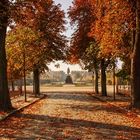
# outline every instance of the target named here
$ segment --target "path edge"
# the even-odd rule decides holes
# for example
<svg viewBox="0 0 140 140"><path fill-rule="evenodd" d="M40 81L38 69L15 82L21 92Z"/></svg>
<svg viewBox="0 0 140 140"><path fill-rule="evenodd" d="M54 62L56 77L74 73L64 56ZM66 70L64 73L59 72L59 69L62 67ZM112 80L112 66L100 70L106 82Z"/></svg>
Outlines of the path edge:
<svg viewBox="0 0 140 140"><path fill-rule="evenodd" d="M128 113L130 115L134 115L136 117L140 118L140 116L134 112L130 110L123 108L115 104L105 100L100 97L96 96L96 94L91 93L87 93L94 98L98 99L99 101L104 102L117 108L125 112L126 113Z"/></svg>
<svg viewBox="0 0 140 140"><path fill-rule="evenodd" d="M46 95L45 94L41 94L44 96L40 97L39 97L35 100L34 101L29 103L30 104L25 105L14 110L5 115L0 118L0 122L6 120L7 119L16 113L23 110L28 107L38 102L46 97ZM36 98L35 96L34 98Z"/></svg>

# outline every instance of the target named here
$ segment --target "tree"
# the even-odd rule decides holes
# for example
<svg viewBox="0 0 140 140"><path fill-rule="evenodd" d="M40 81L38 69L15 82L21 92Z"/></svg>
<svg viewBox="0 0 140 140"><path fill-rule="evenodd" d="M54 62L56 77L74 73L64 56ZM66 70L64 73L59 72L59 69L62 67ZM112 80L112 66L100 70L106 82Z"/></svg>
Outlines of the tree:
<svg viewBox="0 0 140 140"><path fill-rule="evenodd" d="M7 0L2 0L0 3L0 108L3 110L7 110L12 108L11 102L10 99L8 87L7 72L7 63L6 59L5 44L6 32L8 24L9 10L9 1Z"/></svg>
<svg viewBox="0 0 140 140"><path fill-rule="evenodd" d="M98 44L96 44L95 40L94 43L93 41L89 47L87 47L86 51L85 51L83 56L85 57L81 58L82 60L83 65L84 63L84 69L88 69L86 70L91 71L94 73L95 77L95 93L97 94L99 93L98 84L99 78L98 74L100 61L99 54L99 48Z"/></svg>
<svg viewBox="0 0 140 140"><path fill-rule="evenodd" d="M135 40L133 52L132 59L132 106L134 107L138 107L139 109L140 105L140 96L139 92L140 76L140 58L139 60L140 56L140 1L138 0L134 1L136 2L135 5L136 21L136 27Z"/></svg>
<svg viewBox="0 0 140 140"><path fill-rule="evenodd" d="M82 59L80 58L83 57L84 54L83 54L88 46L90 45L91 39L88 35L88 33L90 30L91 22L92 24L95 19L95 17L91 15L92 11L90 1L78 0L74 0L73 2L73 6L71 7L70 8L68 13L71 20L71 25L76 26L75 31L72 36L71 42L70 45L70 53L69 56L71 57L69 58L74 60L74 58L78 59Z"/></svg>
<svg viewBox="0 0 140 140"><path fill-rule="evenodd" d="M98 81L98 73L97 73L99 65L99 58L101 62L102 60L101 66L100 64L102 71L101 69L102 89L102 95L105 96L107 95L106 90L106 69L107 65L105 64L106 62L106 58L104 55L100 55L105 53L103 53L97 52L99 53L98 56L96 50L100 50L101 46L100 42L96 36L89 35L92 29L93 26L91 25L95 25L97 21L97 17L96 13L98 10L97 6L93 4L93 1L89 0L90 1L79 0L75 0L73 3L73 7L70 7L69 14L70 19L71 17L71 21L72 25L76 25L77 27L73 35L71 43L70 52L71 52L70 55L72 59L72 61L77 59L84 62L84 61L86 62L89 60L89 56L87 56L86 51L90 46L90 44L94 43L98 44L93 47L92 53L90 53L90 64L87 63L89 65L85 67L94 67L96 75L96 84L95 89L96 87L96 91L98 94L98 89L97 91L98 85L97 87ZM91 64L94 66L89 66ZM91 59L92 57L93 59L92 61ZM107 59L108 61L108 56ZM105 59L103 58L105 57Z"/></svg>
<svg viewBox="0 0 140 140"><path fill-rule="evenodd" d="M104 60L108 59L108 58L112 60L113 59L120 56L121 53L124 53L124 48L122 47L121 46L123 42L123 38L125 34L129 31L133 24L133 13L131 7L131 5L125 0L124 1L120 0L97 0L99 1L92 0L92 5L95 9L95 11L97 11L92 13L96 16L96 19L94 23L92 23L92 27L90 33L89 32L90 37L91 37L95 38L98 43L100 47L100 52L102 60L101 65L101 75L104 75L104 80L101 78L104 84L104 94L103 92L104 96L106 94L105 89L105 69Z"/></svg>
<svg viewBox="0 0 140 140"><path fill-rule="evenodd" d="M8 32L7 41L7 55L9 70L10 80L12 77L12 81L16 79L21 79L23 76L24 82L24 86L25 100L26 102L26 73L28 73L32 70L33 66L34 63L38 60L42 50L38 47L39 43L38 42L38 33L30 29L32 28L25 27L20 25L16 25L13 29ZM34 51L34 49L38 50L39 51Z"/></svg>
<svg viewBox="0 0 140 140"><path fill-rule="evenodd" d="M95 39L88 36L89 31L90 33L91 24L94 23L95 19L95 16L91 13L94 11L91 5L90 1L78 0L74 0L73 2L73 6L71 7L70 8L68 13L71 20L71 24L76 27L75 31L72 36L70 47L69 51L70 51L69 57L68 57L72 63L78 62L78 61L84 64L84 68L90 70L88 71L93 71L93 69L94 69L96 77L96 81L95 92L98 93L98 60L97 56L98 52L98 46L96 43Z"/></svg>

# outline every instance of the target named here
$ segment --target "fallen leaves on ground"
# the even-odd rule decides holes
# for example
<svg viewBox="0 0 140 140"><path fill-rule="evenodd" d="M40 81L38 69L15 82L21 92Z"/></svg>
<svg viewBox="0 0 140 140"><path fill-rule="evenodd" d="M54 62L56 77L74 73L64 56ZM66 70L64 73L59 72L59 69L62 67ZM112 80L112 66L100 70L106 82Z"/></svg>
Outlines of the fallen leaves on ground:
<svg viewBox="0 0 140 140"><path fill-rule="evenodd" d="M102 102L92 97L88 94L82 93L48 93L46 98L40 101L18 113L6 120L0 123L0 139L13 139L17 140L26 139L36 139L40 140L44 139L51 140L51 139L62 140L66 139L73 140L87 140L85 139L94 140L104 140L109 139L118 140L123 139L121 140L134 139L140 139L140 120L138 117L134 117L131 113L126 114L126 112L116 107L105 102Z"/></svg>

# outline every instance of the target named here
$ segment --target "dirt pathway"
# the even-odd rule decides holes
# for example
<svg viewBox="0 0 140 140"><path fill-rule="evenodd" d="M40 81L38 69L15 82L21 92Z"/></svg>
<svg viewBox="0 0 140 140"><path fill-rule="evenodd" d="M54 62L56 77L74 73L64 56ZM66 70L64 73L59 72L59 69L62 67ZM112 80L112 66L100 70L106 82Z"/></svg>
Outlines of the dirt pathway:
<svg viewBox="0 0 140 140"><path fill-rule="evenodd" d="M140 119L135 118L118 110L118 109L103 102L101 102L87 94L83 93L48 93L47 98L43 100L13 117L4 122L0 123L0 140L12 139L17 140L118 140L122 139L127 140L140 140Z"/></svg>

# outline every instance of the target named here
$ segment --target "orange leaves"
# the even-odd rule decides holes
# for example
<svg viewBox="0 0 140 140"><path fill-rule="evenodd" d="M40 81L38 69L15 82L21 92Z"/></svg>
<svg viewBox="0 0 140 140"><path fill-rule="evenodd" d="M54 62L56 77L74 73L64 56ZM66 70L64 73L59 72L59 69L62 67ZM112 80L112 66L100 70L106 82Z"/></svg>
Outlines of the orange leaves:
<svg viewBox="0 0 140 140"><path fill-rule="evenodd" d="M22 77L23 71L24 59L24 55L23 55L25 52L26 70L27 71L31 70L33 65L35 62L35 60L38 60L38 52L42 52L41 51L40 47L38 50L36 49L40 46L39 45L37 41L38 37L37 33L36 33L30 29L30 28L19 25L17 25L14 29L8 32L7 37L7 51L8 69L8 78L11 79L17 79L21 77ZM36 51L37 50L37 53Z"/></svg>
<svg viewBox="0 0 140 140"><path fill-rule="evenodd" d="M99 0L98 3L96 3L92 2L92 3L96 9L96 13L94 13L96 17L95 23L92 24L91 33L90 31L89 36L94 37L95 37L98 42L100 43L101 47L101 51L105 54L109 54L111 53L116 55L117 47L119 47L122 42L122 38L126 32L128 32L132 26L134 21L133 20L133 14L131 6L126 0L108 0L102 1L104 0Z"/></svg>
<svg viewBox="0 0 140 140"><path fill-rule="evenodd" d="M90 30L91 23L95 20L93 16L92 17L92 12L91 5L90 1L80 0L75 0L73 3L72 8L71 6L68 13L69 15L70 20L71 18L71 23L74 27L75 28L75 32L73 33L70 45L70 52L71 58L70 56L72 62L76 62L80 61L77 59L82 59L82 55L83 56L86 49L89 45L90 41L90 36L89 38L88 33ZM76 25L76 29L75 27Z"/></svg>
<svg viewBox="0 0 140 140"><path fill-rule="evenodd" d="M72 55L68 58L70 63L73 64L77 64L79 61L79 59L74 55Z"/></svg>

